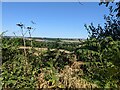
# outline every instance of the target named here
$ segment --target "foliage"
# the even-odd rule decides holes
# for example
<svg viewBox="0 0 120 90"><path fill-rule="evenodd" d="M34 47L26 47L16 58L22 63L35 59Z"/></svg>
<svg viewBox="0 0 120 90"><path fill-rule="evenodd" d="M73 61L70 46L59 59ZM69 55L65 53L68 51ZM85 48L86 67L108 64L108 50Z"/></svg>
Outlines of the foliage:
<svg viewBox="0 0 120 90"><path fill-rule="evenodd" d="M65 51L62 52L58 50L52 50L54 51L49 51L44 54L42 58L43 66L44 68L44 66L47 67L45 66L52 67L54 67L58 69L63 69L65 65L67 65L73 62L73 61L70 56L71 55L64 52ZM53 66L51 66L51 65L52 65Z"/></svg>
<svg viewBox="0 0 120 90"><path fill-rule="evenodd" d="M104 28L102 28L99 24L98 27L95 27L92 22L91 25L87 26L86 24L85 26L88 31L89 35L89 39L87 39L80 48L77 48L75 52L77 56L77 59L86 62L86 64L82 67L85 74L85 78L90 81L95 83L101 87L104 88L120 88L120 61L119 63L120 57L120 34L119 17L119 6L117 2L117 10L118 8L117 18L114 12L115 8L114 10L112 6L109 7L110 13L107 17L105 14L104 18L106 22Z"/></svg>
<svg viewBox="0 0 120 90"><path fill-rule="evenodd" d="M94 84L90 83L87 81L81 78L82 72L81 68L80 70L80 65L82 64L75 64L74 62L78 63L76 60L75 54L73 53L66 53L65 51L61 51L58 49L53 50L49 49L45 51L42 51L36 50L33 46L32 50L32 54L29 49L25 51L27 51L27 56L24 55L23 50L19 49L19 44L14 44L20 40L16 38L14 39L3 39L2 52L3 56L2 73L2 87L3 89L12 88L52 88L94 88L98 87ZM35 54L33 53L37 53L37 55ZM69 70L73 69L72 70L72 71ZM27 64L26 62L27 60ZM68 76L69 74L69 78ZM75 87L74 86L75 84Z"/></svg>
<svg viewBox="0 0 120 90"><path fill-rule="evenodd" d="M43 68L42 73L40 73L38 78L39 82L38 87L41 88L56 88L54 89L59 88L66 88L70 89L69 88L73 89L80 88L85 88L89 89L98 88L98 86L92 83L90 83L84 79L79 76L82 76L83 75L82 70L80 68L80 63L78 62L76 62L71 65L72 66L66 65L65 68L62 70L60 70L59 74L58 71L56 71L54 67L48 68Z"/></svg>
<svg viewBox="0 0 120 90"><path fill-rule="evenodd" d="M21 29L23 37L19 38L11 38L1 37L3 38L2 43L2 61L3 59L2 66L2 78L0 78L2 86L3 89L8 88L62 88L73 88L71 89L80 88L87 88L91 89L100 87L105 88L120 88L120 61L119 63L120 57L120 30L118 17L119 17L119 2L118 4L117 3L118 7L114 10L118 11L117 15L117 18L114 16L112 7L110 7L110 12L109 16L103 16L106 21L104 28L99 25L98 26L97 28L92 24L88 26L86 24L85 26L89 33L90 38L86 40L87 41L81 43L67 42L62 42L61 39L57 39L56 41L52 42L38 42L32 39L31 38L31 34L30 30L34 28L31 27L27 27L27 28L22 24L17 24ZM25 28L29 31L30 39L25 38L24 28ZM24 50L19 49L20 45L21 46L27 47L26 46L32 47L32 50L31 48L27 50L24 47ZM43 51L41 50L37 50L35 49L36 47L41 48L46 48L48 49ZM67 53L66 54L65 50L72 51ZM64 49L64 51L60 51L60 49ZM107 3L106 7L109 4ZM54 40L56 39L51 39Z"/></svg>
<svg viewBox="0 0 120 90"><path fill-rule="evenodd" d="M99 23L98 26L99 27L94 27L93 23L90 23L92 24L87 26L85 23L85 26L89 34L89 37L92 38L104 39L105 37L109 37L109 36L113 38L115 40L120 40L120 18L119 20L120 16L118 14L120 13L119 6L120 8L120 3L115 3L118 5L117 8L113 8L113 6L109 6L109 12L110 12L108 16L106 15L104 15L104 18L106 22L103 24L105 24L103 28ZM117 13L117 18L116 15L115 11L119 11Z"/></svg>
<svg viewBox="0 0 120 90"><path fill-rule="evenodd" d="M3 37L2 43L3 41L2 50L3 59L2 66L2 85L3 89L8 88L42 88L43 83L42 80L46 83L47 83L47 88L49 85L49 88L53 88L57 87L61 88L65 85L59 83L61 82L59 81L60 77L60 73L64 68L66 65L70 65L75 61L74 54L72 53L66 53L65 51L61 51L58 49L53 50L49 49L45 51L40 51L36 50L33 46L32 53L31 53L29 49L25 51L27 51L27 56L25 56L23 50L19 49L19 42L18 42L20 39L22 43L23 41L19 38L5 38ZM43 73L44 75L44 77L40 79L39 79ZM37 55L33 53L38 53ZM26 62L27 60L27 64Z"/></svg>
<svg viewBox="0 0 120 90"><path fill-rule="evenodd" d="M86 62L86 65L85 65L83 70L87 78L87 79L91 80L91 81L96 83L100 86L105 88L109 87L116 88L119 86L120 70L120 61L119 63L120 57L120 41L115 41L110 37L106 37L105 39L101 40L96 39L94 38L95 39L90 39L85 43L83 47L81 47L78 51L77 49L77 53L79 56L78 58L81 60Z"/></svg>
<svg viewBox="0 0 120 90"><path fill-rule="evenodd" d="M14 43L14 41L12 45L12 43L10 44L5 43L5 45L3 42L2 52L2 56L3 54L2 59L3 60L2 64L3 62L2 67L2 73L3 81L2 79L3 88L26 88L24 87L34 88L35 86L36 81L35 80L34 70L32 70L32 65L30 64L26 66L25 62L25 58L27 58L22 54L24 53L20 53L20 49L19 51L18 46L13 45ZM27 69L29 66L29 70L26 71L26 67ZM7 42L9 42L8 40Z"/></svg>

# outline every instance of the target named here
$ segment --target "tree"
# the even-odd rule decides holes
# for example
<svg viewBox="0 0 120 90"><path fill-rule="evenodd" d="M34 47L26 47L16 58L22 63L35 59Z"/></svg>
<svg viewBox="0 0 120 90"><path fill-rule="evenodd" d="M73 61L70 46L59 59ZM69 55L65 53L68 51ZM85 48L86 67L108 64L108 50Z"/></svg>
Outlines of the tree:
<svg viewBox="0 0 120 90"><path fill-rule="evenodd" d="M92 22L91 25L85 25L86 29L88 30L89 36L89 37L77 51L76 52L78 56L79 54L78 59L81 60L82 60L87 63L83 66L83 67L86 78L87 79L99 85L100 87L105 88L120 88L120 52L120 19L119 21L120 16L119 11L120 13L120 2L117 2L116 4L117 8L114 9L111 5L110 7L108 1L107 3L103 3L108 7L110 12L108 16L105 15L104 18L106 20L105 25L104 27L100 26L100 24L98 24L98 27L95 27Z"/></svg>
<svg viewBox="0 0 120 90"><path fill-rule="evenodd" d="M89 34L90 39L91 38L94 38L103 39L108 36L112 37L114 40L120 40L120 2L117 2L116 4L117 8L113 8L113 6L109 6L109 10L110 12L108 16L106 15L104 15L104 19L107 21L104 23L106 25L103 27L99 24L98 23L98 27L94 27L93 23L90 23L92 24L87 26L85 23L85 26ZM104 3L108 8L108 4L110 3ZM102 4L101 2L100 5Z"/></svg>

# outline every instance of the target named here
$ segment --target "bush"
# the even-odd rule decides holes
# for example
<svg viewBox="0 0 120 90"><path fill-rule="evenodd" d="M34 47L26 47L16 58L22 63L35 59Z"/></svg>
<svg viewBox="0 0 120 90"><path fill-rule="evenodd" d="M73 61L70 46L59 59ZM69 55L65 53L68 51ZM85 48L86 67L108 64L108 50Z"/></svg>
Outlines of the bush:
<svg viewBox="0 0 120 90"><path fill-rule="evenodd" d="M103 39L99 39L101 40L95 38L91 39L90 39L81 47L77 50L78 58L81 59L81 60L86 62L86 65L84 66L84 70L83 70L85 74L87 79L92 81L93 82L97 83L98 85L104 88L118 88L119 86L120 79L119 81L120 75L120 61L119 63L120 57L120 41L114 41L111 37L107 37Z"/></svg>

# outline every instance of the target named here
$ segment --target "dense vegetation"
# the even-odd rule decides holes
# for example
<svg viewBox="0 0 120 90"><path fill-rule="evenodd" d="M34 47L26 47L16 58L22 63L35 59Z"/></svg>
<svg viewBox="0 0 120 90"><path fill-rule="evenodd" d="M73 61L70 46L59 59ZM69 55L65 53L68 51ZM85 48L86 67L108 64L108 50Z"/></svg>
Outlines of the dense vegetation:
<svg viewBox="0 0 120 90"><path fill-rule="evenodd" d="M120 23L119 18L120 14L120 3L116 3L117 7L117 9L112 8L112 6L109 6L109 3L105 3L107 7L111 8L110 9L110 13L109 15L104 17L106 21L104 27L100 26L96 27L92 24L88 26L86 24L85 26L88 31L89 35L89 37L86 41L78 43L72 42L73 43L64 42L64 43L59 40L58 40L54 42L38 42L31 39L32 40L26 40L24 36L24 33L22 38L4 38L4 35L2 35L2 76L0 80L2 80L2 87L3 89L8 88L75 88L87 88L91 89L100 88L111 88L116 89L120 88L120 27ZM28 47L29 46L33 48L25 49L20 49L20 46ZM47 48L47 50L39 50L35 49L36 47L43 48ZM22 31L22 28L23 24L19 24L20 27ZM65 49L63 51L59 50L61 49ZM66 52L67 49L70 52ZM30 29L29 27L28 30Z"/></svg>
<svg viewBox="0 0 120 90"><path fill-rule="evenodd" d="M98 25L98 27L94 27L92 22L91 26L90 24L89 26L85 25L85 26L89 33L89 37L91 37L83 44L84 45L76 50L76 51L78 59L86 62L86 65L84 65L84 72L86 77L85 78L95 83L101 87L104 88L120 88L120 19L119 21L120 15L120 3L118 2L116 3L117 7L117 8L114 9L112 6L109 6L109 3L105 3L107 7L108 5L109 7L110 13L107 17L105 14L104 19L106 20L104 28L103 26ZM114 14L117 13L116 15Z"/></svg>
<svg viewBox="0 0 120 90"><path fill-rule="evenodd" d="M11 40L8 40L6 44L6 42L3 42L2 51L3 57L2 62L3 60L2 71L2 80L3 88L76 88L80 87L87 88L97 87L97 86L93 84L88 82L80 77L84 74L80 68L80 64L82 63L76 62L75 54L73 53L66 53L65 51L61 51L58 49L53 50L49 49L44 51L35 50L33 47L32 52L29 52L32 50L27 50L27 55L25 56L23 50L19 49L19 47L17 44L13 44L17 42L15 40L14 43L9 43ZM37 53L39 55L37 55L33 53ZM78 85L76 84L77 82L78 84ZM69 74L69 78L68 76ZM82 84L83 82L83 86ZM13 41L13 38L12 40ZM70 70L72 71L69 71ZM82 86L79 86L80 85Z"/></svg>

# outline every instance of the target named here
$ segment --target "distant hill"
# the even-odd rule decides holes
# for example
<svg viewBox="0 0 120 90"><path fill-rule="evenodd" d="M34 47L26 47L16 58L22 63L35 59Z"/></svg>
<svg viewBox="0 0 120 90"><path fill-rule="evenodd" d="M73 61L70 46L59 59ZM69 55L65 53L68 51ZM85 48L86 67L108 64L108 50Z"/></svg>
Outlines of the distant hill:
<svg viewBox="0 0 120 90"><path fill-rule="evenodd" d="M82 41L87 39L79 38L54 38L40 37L31 37L36 41L49 41L47 42L51 41L54 42L52 41L56 41L69 42L77 42ZM14 36L4 36L4 38L22 38L22 36L16 36L18 37ZM28 40L31 38L29 37L24 37Z"/></svg>
<svg viewBox="0 0 120 90"><path fill-rule="evenodd" d="M32 37L32 38L37 39L41 39L54 40L58 39L65 40L80 40L78 39L83 40L87 40L84 38L54 38L42 37ZM10 38L15 38L16 36L5 36L3 37ZM17 36L17 39L18 38L22 38L22 36ZM24 37L26 38L30 38L31 37Z"/></svg>

